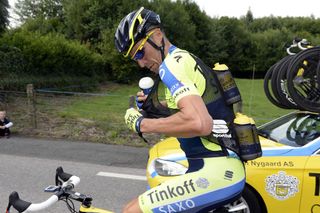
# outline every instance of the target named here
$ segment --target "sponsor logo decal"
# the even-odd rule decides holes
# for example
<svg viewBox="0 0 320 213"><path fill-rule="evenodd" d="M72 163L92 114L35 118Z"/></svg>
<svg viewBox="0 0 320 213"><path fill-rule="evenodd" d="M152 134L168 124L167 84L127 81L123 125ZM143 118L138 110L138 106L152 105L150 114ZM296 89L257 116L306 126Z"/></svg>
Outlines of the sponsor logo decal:
<svg viewBox="0 0 320 213"><path fill-rule="evenodd" d="M193 180L191 179L188 181L184 181L183 185L172 186L172 187L168 185L166 188L160 191L156 190L153 190L148 194L147 195L152 203L158 202L173 198L176 198L180 196L184 196L185 194L189 194L196 191Z"/></svg>
<svg viewBox="0 0 320 213"><path fill-rule="evenodd" d="M225 173L225 179L230 180L232 180L233 176L233 171L226 170Z"/></svg>
<svg viewBox="0 0 320 213"><path fill-rule="evenodd" d="M272 160L268 161L259 161L254 160L246 162L246 165L251 166L262 168L269 167L293 167L295 166L293 161L270 161Z"/></svg>
<svg viewBox="0 0 320 213"><path fill-rule="evenodd" d="M164 206L162 206L158 208L159 212L166 213L170 213L186 211L187 210L195 207L196 205L193 200L186 200L184 201L178 202Z"/></svg>
<svg viewBox="0 0 320 213"><path fill-rule="evenodd" d="M163 69L160 69L159 73L160 79L164 79L165 73L166 75L165 69L161 68Z"/></svg>
<svg viewBox="0 0 320 213"><path fill-rule="evenodd" d="M174 84L170 87L169 91L170 89L171 94L175 92L173 91L175 91L184 85L181 84L181 82L178 82Z"/></svg>
<svg viewBox="0 0 320 213"><path fill-rule="evenodd" d="M311 177L314 177L315 179L315 189L314 194L315 196L319 196L320 190L320 174L318 173L309 173L310 178Z"/></svg>
<svg viewBox="0 0 320 213"><path fill-rule="evenodd" d="M196 185L200 188L206 189L209 185L209 181L205 178L201 178L201 177L196 181Z"/></svg>
<svg viewBox="0 0 320 213"><path fill-rule="evenodd" d="M226 138L230 138L232 137L230 133L228 135L229 129L227 125L226 121L218 119L214 119L213 121L213 125L212 130L213 134L212 135L217 138L221 137Z"/></svg>
<svg viewBox="0 0 320 213"><path fill-rule="evenodd" d="M291 197L295 196L295 194L299 191L298 188L299 182L298 178L294 177L295 176L286 175L286 172L282 171L279 171L278 174L274 174L270 176L269 176L265 179L266 185L266 190L270 195L279 200L285 200Z"/></svg>
<svg viewBox="0 0 320 213"><path fill-rule="evenodd" d="M167 186L167 188L163 190L159 191L156 190L148 194L149 198L152 203L166 200L167 199L183 196L186 194L189 194L193 192L196 192L196 185L198 188L207 189L210 184L210 183L206 178L200 177L194 183L192 179L191 179L187 181L184 181L183 185L171 187L172 186ZM158 207L156 212L170 213L177 212L181 212L195 207L196 203L191 199L187 199L187 200L180 201L159 207Z"/></svg>
<svg viewBox="0 0 320 213"><path fill-rule="evenodd" d="M190 91L190 88L189 87L185 87L181 89L175 93L173 97L174 97L175 100L178 96L179 96L185 93ZM171 92L171 89L170 90Z"/></svg>

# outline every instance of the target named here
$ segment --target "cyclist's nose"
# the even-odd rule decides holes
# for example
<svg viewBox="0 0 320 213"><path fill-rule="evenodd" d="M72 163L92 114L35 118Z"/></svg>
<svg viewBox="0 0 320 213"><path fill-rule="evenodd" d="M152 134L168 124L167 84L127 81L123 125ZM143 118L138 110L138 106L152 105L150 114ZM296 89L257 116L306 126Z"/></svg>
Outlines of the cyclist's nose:
<svg viewBox="0 0 320 213"><path fill-rule="evenodd" d="M142 68L144 68L146 64L144 59L143 58L139 60L137 60L138 65Z"/></svg>

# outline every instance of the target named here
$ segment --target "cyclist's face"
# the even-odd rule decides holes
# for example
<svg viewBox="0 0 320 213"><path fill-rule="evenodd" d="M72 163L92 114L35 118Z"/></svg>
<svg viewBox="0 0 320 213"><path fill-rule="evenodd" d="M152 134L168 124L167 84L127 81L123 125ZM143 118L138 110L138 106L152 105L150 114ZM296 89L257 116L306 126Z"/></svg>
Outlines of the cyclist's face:
<svg viewBox="0 0 320 213"><path fill-rule="evenodd" d="M161 58L161 54L160 51L151 46L150 44L143 39L140 41L135 45L130 53L130 56L134 58L137 62L140 67L144 67L149 69L149 70L153 72L158 73L159 67L162 62ZM160 30L156 30L156 32L154 32L150 38L151 40L159 46L161 46L161 43L162 35Z"/></svg>

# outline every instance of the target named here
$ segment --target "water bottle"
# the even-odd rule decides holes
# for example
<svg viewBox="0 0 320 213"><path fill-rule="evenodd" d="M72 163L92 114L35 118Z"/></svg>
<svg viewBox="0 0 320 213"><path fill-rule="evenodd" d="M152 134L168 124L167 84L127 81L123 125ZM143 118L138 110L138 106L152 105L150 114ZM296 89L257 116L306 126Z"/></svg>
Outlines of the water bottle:
<svg viewBox="0 0 320 213"><path fill-rule="evenodd" d="M140 79L139 83L139 87L143 92L146 95L148 95L151 91L154 84L154 82L152 78L148 77L144 77Z"/></svg>
<svg viewBox="0 0 320 213"><path fill-rule="evenodd" d="M247 116L240 113L236 113L236 117L234 120L234 128L239 144L240 155L241 159L246 160L244 161L256 159L261 156L262 153L260 144L259 140L253 119Z"/></svg>
<svg viewBox="0 0 320 213"><path fill-rule="evenodd" d="M215 63L213 70L215 71L215 72L222 88L223 92L223 96L227 104L230 105L235 103L241 101L241 96L237 86L228 67L224 64Z"/></svg>
<svg viewBox="0 0 320 213"><path fill-rule="evenodd" d="M151 91L153 87L154 83L153 79L149 77L144 77L140 79L139 84L139 88L143 91L144 95L148 95ZM136 104L139 109L141 109L144 103L144 101L140 101L139 102L138 97L136 97Z"/></svg>
<svg viewBox="0 0 320 213"><path fill-rule="evenodd" d="M255 157L261 157L262 155L262 151L259 137L258 132L258 130L255 124L255 120L254 122L253 118L250 117L250 119L249 117L252 128L254 139L255 140L256 152L257 156Z"/></svg>

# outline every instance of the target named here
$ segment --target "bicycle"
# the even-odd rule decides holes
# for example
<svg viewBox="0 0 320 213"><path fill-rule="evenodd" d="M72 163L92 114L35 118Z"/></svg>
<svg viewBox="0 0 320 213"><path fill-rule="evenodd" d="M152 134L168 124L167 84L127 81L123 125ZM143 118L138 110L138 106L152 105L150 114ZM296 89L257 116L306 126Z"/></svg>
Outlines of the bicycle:
<svg viewBox="0 0 320 213"><path fill-rule="evenodd" d="M54 204L59 201L63 201L67 204L68 210L72 213L113 213L111 211L94 207L92 204L92 197L72 190L80 183L80 178L74 175L69 174L64 172L62 167L58 167L56 170L55 185L51 185L45 188L45 192L55 193L45 201L38 203L33 203L20 199L19 194L15 191L10 194L9 198L9 202L5 213L10 213L10 208L12 207L20 213L36 212L47 209ZM75 208L73 201L77 201L81 203L80 207L78 211Z"/></svg>
<svg viewBox="0 0 320 213"><path fill-rule="evenodd" d="M287 74L292 71L288 68L295 57L298 54L311 47L309 42L305 39L295 38L290 46L286 50L288 55L283 58L275 64L269 68L265 76L264 81L264 90L267 97L273 104L281 108L288 109L305 109L304 107L296 103L295 101L291 96L289 92ZM295 51L292 51L293 48L295 48Z"/></svg>
<svg viewBox="0 0 320 213"><path fill-rule="evenodd" d="M292 60L289 66L287 75L288 89L290 95L296 103L305 109L311 111L316 112L320 112L320 50L320 46L316 46L305 50L296 55Z"/></svg>
<svg viewBox="0 0 320 213"><path fill-rule="evenodd" d="M97 208L92 205L93 198L84 194L72 190L80 183L80 178L78 177L64 172L61 166L56 169L55 181L55 185L51 185L45 188L45 191L55 193L49 198L43 202L36 204L20 199L18 192L12 192L9 197L9 202L5 213L10 213L10 208L12 207L20 213L37 212L48 208L59 201L64 201L68 208L69 212L74 213L113 213L113 212L105 209ZM207 211L211 213L225 213L229 212L238 213L246 213L251 211L250 208L256 209L260 209L257 202L252 202L252 200L256 200L254 193L246 187L245 187L241 195L237 195L222 206L217 207L213 203L214 208ZM171 172L169 174L160 172L159 176L147 178L151 188L157 186L150 183L159 182L160 185L166 179L172 178L178 175L182 175L186 172L186 168L182 169L177 167L175 163L170 161L173 164L167 164L163 167L159 165L152 164L152 162L162 156L168 156L169 153L174 156L173 152L177 150L164 149L163 152L156 155L149 155L148 170L152 168L156 170L161 169L167 169ZM168 138L155 145L154 147L159 146L163 146L164 143L169 143L172 139ZM132 95L129 99L129 107L133 106L134 102L134 98ZM81 203L79 210L76 209L73 200Z"/></svg>
<svg viewBox="0 0 320 213"><path fill-rule="evenodd" d="M55 181L55 185L51 185L47 186L44 190L46 192L55 193L46 200L40 203L33 203L20 199L18 192L15 191L10 194L9 199L8 205L6 209L6 213L10 213L11 206L20 213L24 213L37 212L47 209L59 201L63 201L65 202L70 213L113 213L112 211L95 207L92 204L93 198L87 195L74 191L74 189L80 182L80 178L74 175L69 174L64 172L62 167L58 167L56 170ZM243 192L243 196L245 196L245 199L242 197L237 200L235 200L221 208L209 211L211 213L223 213L232 212L237 213L242 212L246 212L247 206L251 204L246 202L246 200L248 201L254 197L251 191L245 188ZM79 210L76 209L73 200L81 203Z"/></svg>

